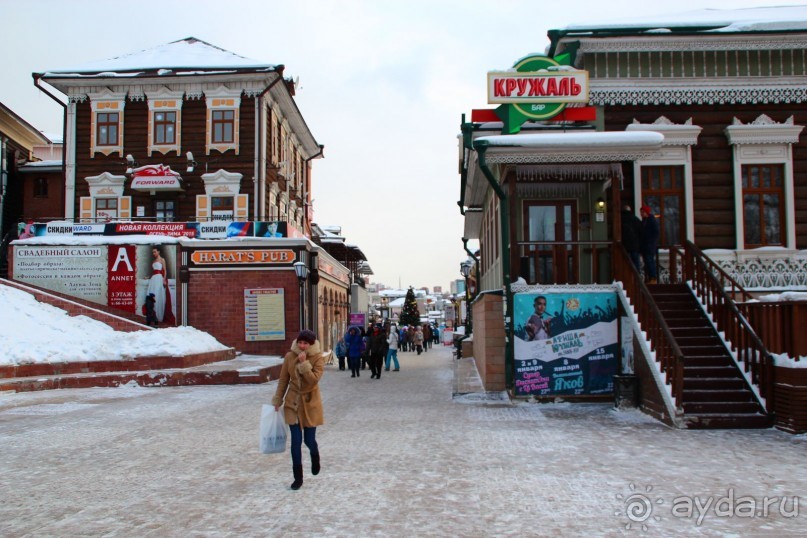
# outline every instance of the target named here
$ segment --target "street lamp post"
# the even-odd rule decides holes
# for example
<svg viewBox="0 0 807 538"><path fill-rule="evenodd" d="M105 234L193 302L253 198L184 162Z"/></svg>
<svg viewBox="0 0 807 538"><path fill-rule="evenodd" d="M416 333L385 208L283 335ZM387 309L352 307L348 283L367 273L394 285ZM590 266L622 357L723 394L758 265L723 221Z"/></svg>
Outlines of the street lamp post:
<svg viewBox="0 0 807 538"><path fill-rule="evenodd" d="M470 298L469 279L472 267L472 261L468 260L462 262L460 268L461 273L465 280L465 287L466 317L466 321L465 326L466 330L466 334L470 334L472 330L472 313L470 303Z"/></svg>
<svg viewBox="0 0 807 538"><path fill-rule="evenodd" d="M294 270L299 282L300 290L299 299L300 321L300 330L303 331L305 324L305 311L304 288L305 281L308 277L308 267L304 262L298 261L293 264Z"/></svg>

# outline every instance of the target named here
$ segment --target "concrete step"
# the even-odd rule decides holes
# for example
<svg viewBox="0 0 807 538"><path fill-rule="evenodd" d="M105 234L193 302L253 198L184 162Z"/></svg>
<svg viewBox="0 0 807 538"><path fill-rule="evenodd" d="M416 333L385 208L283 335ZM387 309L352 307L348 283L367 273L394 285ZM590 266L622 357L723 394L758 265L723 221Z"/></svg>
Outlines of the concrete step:
<svg viewBox="0 0 807 538"><path fill-rule="evenodd" d="M138 369L128 370L124 369L130 361L121 361L121 369L117 371L94 371L76 372L74 368L65 368L72 373L59 373L22 377L9 377L0 379L0 391L22 392L57 389L102 387L116 387L132 383L145 387L232 384L258 384L267 382L278 378L282 364L281 357L242 356L227 360L203 364L184 368L158 368L147 370Z"/></svg>

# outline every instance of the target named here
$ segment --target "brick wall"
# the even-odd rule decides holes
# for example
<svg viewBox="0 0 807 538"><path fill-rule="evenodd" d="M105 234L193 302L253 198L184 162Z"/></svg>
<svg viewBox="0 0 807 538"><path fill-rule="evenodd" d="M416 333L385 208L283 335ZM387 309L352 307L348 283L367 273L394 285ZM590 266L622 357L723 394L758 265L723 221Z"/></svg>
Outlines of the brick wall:
<svg viewBox="0 0 807 538"><path fill-rule="evenodd" d="M300 331L299 320L299 284L293 269L290 267L286 270L260 271L234 271L230 270L212 271L191 271L187 297L188 305L188 325L214 335L219 342L246 354L275 355L284 355L289 349L293 340ZM244 290L254 288L283 288L286 336L285 340L246 342L245 334Z"/></svg>
<svg viewBox="0 0 807 538"><path fill-rule="evenodd" d="M486 391L500 391L505 390L505 332L503 310L503 299L501 295L491 294L481 294L472 304L474 325L473 334L473 356Z"/></svg>

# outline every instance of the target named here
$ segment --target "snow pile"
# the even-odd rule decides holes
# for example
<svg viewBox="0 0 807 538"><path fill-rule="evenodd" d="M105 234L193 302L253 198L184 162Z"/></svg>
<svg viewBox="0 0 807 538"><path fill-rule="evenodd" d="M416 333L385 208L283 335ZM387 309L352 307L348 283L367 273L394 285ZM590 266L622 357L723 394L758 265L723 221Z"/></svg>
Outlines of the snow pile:
<svg viewBox="0 0 807 538"><path fill-rule="evenodd" d="M807 368L807 357L800 357L798 361L786 354L771 354L774 360L774 365L778 367L791 368Z"/></svg>
<svg viewBox="0 0 807 538"><path fill-rule="evenodd" d="M0 365L77 361L124 360L140 356L175 356L228 349L210 335L189 327L182 327L132 332L118 332L105 324L84 316L71 317L61 309L38 302L31 294L0 284L0 303L5 306L0 312L0 336L4 349L0 356Z"/></svg>
<svg viewBox="0 0 807 538"><path fill-rule="evenodd" d="M773 294L768 294L760 296L758 299L761 302L771 302L794 301L803 301L807 300L807 292L802 292L788 291L783 293Z"/></svg>

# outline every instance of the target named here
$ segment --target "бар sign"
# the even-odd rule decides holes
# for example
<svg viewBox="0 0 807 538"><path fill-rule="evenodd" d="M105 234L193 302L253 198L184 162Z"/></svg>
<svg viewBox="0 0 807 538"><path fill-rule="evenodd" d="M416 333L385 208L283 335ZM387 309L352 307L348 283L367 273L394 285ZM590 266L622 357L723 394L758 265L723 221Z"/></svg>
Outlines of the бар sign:
<svg viewBox="0 0 807 538"><path fill-rule="evenodd" d="M589 96L588 72L571 67L571 57L564 54L554 59L544 56L530 56L516 62L512 70L488 72L488 103L501 105L494 111L504 124L502 133L513 134L519 132L523 122L531 120L548 120L560 114L569 103L588 103Z"/></svg>

